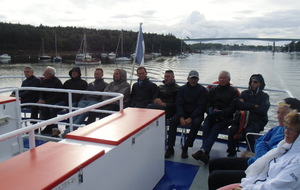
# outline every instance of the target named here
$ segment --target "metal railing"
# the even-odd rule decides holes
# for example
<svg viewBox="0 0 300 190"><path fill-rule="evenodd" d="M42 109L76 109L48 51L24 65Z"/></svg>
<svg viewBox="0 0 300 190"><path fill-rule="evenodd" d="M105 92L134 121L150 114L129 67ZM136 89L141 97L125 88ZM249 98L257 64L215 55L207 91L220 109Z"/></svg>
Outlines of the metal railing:
<svg viewBox="0 0 300 190"><path fill-rule="evenodd" d="M0 94L2 93L15 91L16 98L16 102L18 109L17 108L18 129L7 133L0 135L0 142L8 139L28 133L29 135L29 148L31 149L35 147L35 137L34 130L41 128L46 126L66 119L70 119L69 125L72 132L73 128L73 122L72 117L90 111L109 113L114 113L114 111L106 110L93 110L95 109L117 101L119 101L119 106L120 110L123 110L123 101L124 95L119 93L103 92L88 91L72 90L61 89L49 88L25 87L19 88L10 88L0 89ZM67 93L69 98L68 106L62 106L46 104L30 103L25 103L23 104L20 102L19 93L20 90L41 91ZM69 113L64 114L48 120L42 121L36 124L26 127L22 127L22 122L27 122L22 120L21 113L21 106L38 106L43 107L58 108L67 109ZM84 108L72 107L72 93L81 94L87 94L103 96L111 96L112 98L95 104Z"/></svg>
<svg viewBox="0 0 300 190"><path fill-rule="evenodd" d="M120 110L124 109L123 108L123 94L89 91L68 90L62 89L39 88L33 87L24 87L20 88L12 87L7 87L0 89L0 93L16 91L16 96L19 107L26 106L36 106L57 108L68 109L69 113L44 121L28 127L19 129L16 131L1 135L0 136L0 141L16 136L21 135L25 133L29 133L30 141L30 148L35 147L34 140L34 130L45 126L54 123L70 118L70 122L69 123L71 131L73 130L73 122L72 117L80 114L86 112L91 111L109 113L113 113L112 111L106 110L93 110L95 109L116 101L120 100ZM42 91L63 92L68 93L69 100L68 104L69 106L48 105L44 104L31 103L21 104L19 101L19 90L31 90ZM101 102L85 108L72 107L72 93L84 94L112 96L113 98L103 102ZM278 89L270 89L266 88L265 91L282 93L288 95L285 97L293 97L290 91L286 90ZM2 78L3 79L20 79L20 84L24 80L25 76L0 76L0 82ZM206 86L214 86L218 84L204 83L200 83L201 85ZM249 87L241 86L232 86L242 90L246 89ZM186 81L175 81L180 85L186 84ZM153 79L152 82L159 84L161 83L161 80L157 80ZM67 76L58 76L58 78L70 78ZM271 104L272 108L277 107L276 103ZM20 117L18 122L21 126L22 120ZM81 77L87 79L93 79L93 77ZM137 80L135 79L127 79L130 81ZM108 79L112 80L112 78L104 78ZM270 121L277 122L276 120ZM22 115L19 112L18 115Z"/></svg>

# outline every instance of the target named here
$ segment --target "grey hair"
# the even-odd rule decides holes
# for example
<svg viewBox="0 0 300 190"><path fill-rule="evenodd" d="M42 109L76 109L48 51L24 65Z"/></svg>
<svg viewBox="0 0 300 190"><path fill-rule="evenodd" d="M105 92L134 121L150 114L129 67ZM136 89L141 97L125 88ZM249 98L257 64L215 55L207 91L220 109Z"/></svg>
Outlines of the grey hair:
<svg viewBox="0 0 300 190"><path fill-rule="evenodd" d="M224 71L224 70L220 72L219 75L223 74L227 75L228 78L231 79L231 76L229 72L228 71Z"/></svg>
<svg viewBox="0 0 300 190"><path fill-rule="evenodd" d="M49 70L49 73L54 76L55 76L56 70L54 67L48 66L47 66L46 70Z"/></svg>
<svg viewBox="0 0 300 190"><path fill-rule="evenodd" d="M33 72L33 71L32 67L28 66L26 66L25 65L24 70L27 69Z"/></svg>

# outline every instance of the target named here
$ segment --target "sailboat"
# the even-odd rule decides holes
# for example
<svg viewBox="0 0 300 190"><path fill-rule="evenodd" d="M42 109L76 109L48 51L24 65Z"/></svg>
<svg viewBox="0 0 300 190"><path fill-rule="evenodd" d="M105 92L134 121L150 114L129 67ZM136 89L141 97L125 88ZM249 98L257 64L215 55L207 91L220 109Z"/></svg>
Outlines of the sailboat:
<svg viewBox="0 0 300 190"><path fill-rule="evenodd" d="M58 55L57 50L57 37L55 32L55 57L53 58L53 62L56 63L61 63L62 61L62 57Z"/></svg>
<svg viewBox="0 0 300 190"><path fill-rule="evenodd" d="M108 53L105 53L104 45L103 44L103 49L101 54L101 58L107 58L108 57Z"/></svg>
<svg viewBox="0 0 300 190"><path fill-rule="evenodd" d="M101 64L101 60L98 58L93 58L91 54L87 52L87 45L86 38L86 34L84 33L83 39L82 39L80 47L78 53L76 55L75 60L75 64L80 65L90 65Z"/></svg>
<svg viewBox="0 0 300 190"><path fill-rule="evenodd" d="M183 40L181 40L181 51L179 55L178 54L178 58L181 58L182 59L187 57L186 54L183 53Z"/></svg>
<svg viewBox="0 0 300 190"><path fill-rule="evenodd" d="M121 32L118 43L116 52L118 52L118 48L120 41L121 43L121 56L116 58L115 61L115 63L131 63L132 61L132 59L124 56L123 49L123 30L121 30Z"/></svg>
<svg viewBox="0 0 300 190"><path fill-rule="evenodd" d="M50 55L46 55L44 51L44 38L42 38L42 42L40 52L38 58L39 61L51 61L51 56Z"/></svg>

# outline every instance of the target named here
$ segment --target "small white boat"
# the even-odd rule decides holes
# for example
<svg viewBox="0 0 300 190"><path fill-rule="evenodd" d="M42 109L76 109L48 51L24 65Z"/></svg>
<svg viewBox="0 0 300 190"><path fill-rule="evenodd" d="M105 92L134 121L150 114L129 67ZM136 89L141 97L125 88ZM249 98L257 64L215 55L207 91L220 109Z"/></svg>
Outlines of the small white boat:
<svg viewBox="0 0 300 190"><path fill-rule="evenodd" d="M223 55L229 55L229 52L227 51L221 51L220 54Z"/></svg>
<svg viewBox="0 0 300 190"><path fill-rule="evenodd" d="M116 58L116 54L113 52L112 52L108 54L108 58L111 59L115 59Z"/></svg>
<svg viewBox="0 0 300 190"><path fill-rule="evenodd" d="M187 57L187 55L183 53L182 53L178 55L178 58L183 59Z"/></svg>
<svg viewBox="0 0 300 190"><path fill-rule="evenodd" d="M59 56L55 56L53 59L53 63L61 63L62 62L62 58L58 55Z"/></svg>
<svg viewBox="0 0 300 190"><path fill-rule="evenodd" d="M12 59L11 58L11 56L7 54L3 54L1 55L0 56L0 60Z"/></svg>
<svg viewBox="0 0 300 190"><path fill-rule="evenodd" d="M108 53L101 53L101 57L103 58L107 58L108 57Z"/></svg>
<svg viewBox="0 0 300 190"><path fill-rule="evenodd" d="M115 59L115 63L131 63L132 62L132 58L124 57L119 57Z"/></svg>
<svg viewBox="0 0 300 190"><path fill-rule="evenodd" d="M101 58L107 58L108 57L108 53L105 53L104 45L103 44L103 49L101 55L100 53Z"/></svg>

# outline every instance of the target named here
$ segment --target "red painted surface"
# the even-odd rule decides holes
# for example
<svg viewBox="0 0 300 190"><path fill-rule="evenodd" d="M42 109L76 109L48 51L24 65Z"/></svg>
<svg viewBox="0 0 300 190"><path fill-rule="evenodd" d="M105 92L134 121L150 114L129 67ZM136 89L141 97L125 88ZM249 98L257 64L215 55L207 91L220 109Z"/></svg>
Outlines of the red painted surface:
<svg viewBox="0 0 300 190"><path fill-rule="evenodd" d="M104 155L104 150L95 149L95 148L60 143L48 142L48 143L0 163L0 182L1 186L0 189L11 190L22 190L26 189L31 190L52 189L79 171L80 168L83 168L95 160Z"/></svg>
<svg viewBox="0 0 300 190"><path fill-rule="evenodd" d="M16 101L16 98L15 97L1 96L0 97L0 104L3 104L12 102Z"/></svg>
<svg viewBox="0 0 300 190"><path fill-rule="evenodd" d="M165 114L165 112L161 110L148 109L132 108L126 108L124 110L104 118L89 125L72 132L66 135L66 139L73 139L92 142L113 145L118 145L136 133L150 124L157 119Z"/></svg>

